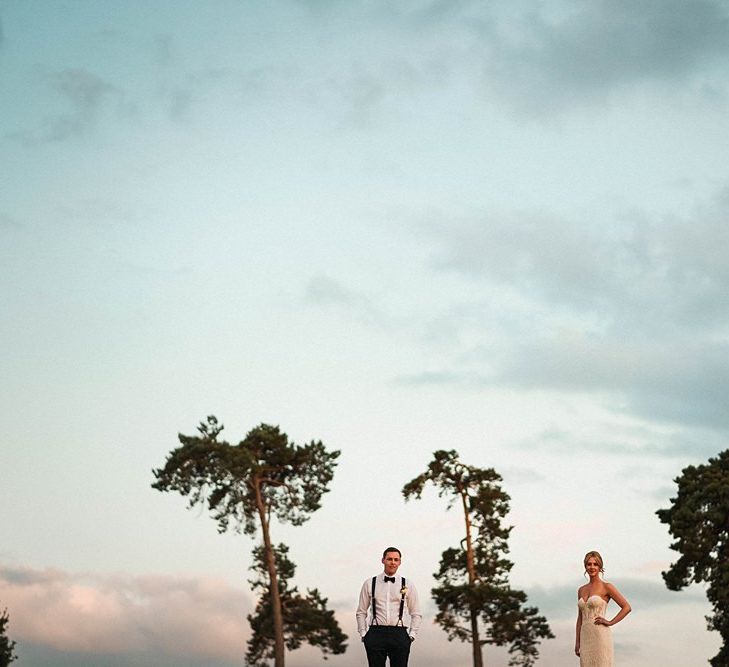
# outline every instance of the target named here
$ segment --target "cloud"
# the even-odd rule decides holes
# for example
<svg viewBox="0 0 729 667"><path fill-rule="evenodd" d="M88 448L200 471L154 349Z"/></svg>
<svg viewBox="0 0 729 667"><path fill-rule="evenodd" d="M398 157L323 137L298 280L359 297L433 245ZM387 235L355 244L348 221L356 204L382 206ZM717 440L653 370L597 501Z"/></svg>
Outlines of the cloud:
<svg viewBox="0 0 729 667"><path fill-rule="evenodd" d="M494 383L526 389L544 388L567 392L606 392L623 396L628 410L648 418L729 429L729 415L726 410L726 397L729 393L729 345L680 339L674 341L620 340L616 337L595 337L574 332L565 337L558 335L544 342L517 346L499 370Z"/></svg>
<svg viewBox="0 0 729 667"><path fill-rule="evenodd" d="M546 480L546 476L532 468L516 466L506 466L498 470L508 486L523 484L532 484Z"/></svg>
<svg viewBox="0 0 729 667"><path fill-rule="evenodd" d="M138 222L139 217L132 206L110 198L98 197L89 197L73 200L69 198L57 206L58 214L68 221L92 225L109 224L130 224Z"/></svg>
<svg viewBox="0 0 729 667"><path fill-rule="evenodd" d="M63 651L34 643L26 641L16 647L16 653L19 659L17 663L27 667L101 667L151 667L201 667L201 658L194 655L179 655L171 656L149 651L131 651L123 653L86 653L75 651ZM237 667L240 663L240 657L235 661L227 660L221 661L208 657L204 657L204 667Z"/></svg>
<svg viewBox="0 0 729 667"><path fill-rule="evenodd" d="M452 81L465 77L471 90L488 93L488 99L536 115L610 101L613 95L640 85L696 95L726 96L726 58L729 53L729 17L725 4L717 0L639 0L599 0L588 3L514 3L502 4L436 0L428 3L402 3L396 7L382 2L369 3L366 8L350 9L345 3L302 3L315 10L315 17L342 20L343 15L370 35L367 45L376 44L384 33L391 38L376 49L379 59L358 50L357 40L351 41L349 67L359 59L367 64L366 71L346 86L343 74L336 77L338 87L349 93L356 107L361 103L363 116L387 95L401 95L425 85L432 86L446 78ZM400 53L412 75L397 86L398 58L389 43L404 45Z"/></svg>
<svg viewBox="0 0 729 667"><path fill-rule="evenodd" d="M483 386L489 384L486 378L477 374L445 370L437 371L425 371L417 373L400 375L395 379L395 383L404 386L409 386L414 387L432 385L456 385L476 387Z"/></svg>
<svg viewBox="0 0 729 667"><path fill-rule="evenodd" d="M352 70L346 77L342 77L329 82L333 92L344 100L349 110L349 119L354 126L362 127L369 123L371 115L384 99L388 93L388 78L375 74L360 66L354 66Z"/></svg>
<svg viewBox="0 0 729 667"><path fill-rule="evenodd" d="M189 71L179 72L173 80L166 81L160 90L167 108L168 117L175 122L182 121L189 117L192 111L202 103L217 95L219 100L231 100L236 96L230 92L234 88L235 74L230 68L224 67L213 68L208 67Z"/></svg>
<svg viewBox="0 0 729 667"><path fill-rule="evenodd" d="M669 591L660 578L650 580L627 577L621 577L615 584L635 609L654 609L676 604L684 604L688 602L705 603L706 599L703 591L700 586L692 586L680 592ZM548 617L560 619L568 617L572 618L575 614L577 598L577 586L562 585L554 587L534 587L526 589L529 603L537 606L541 612ZM613 580L607 577L608 582Z"/></svg>
<svg viewBox="0 0 729 667"><path fill-rule="evenodd" d="M61 141L71 137L84 134L93 124L104 102L110 95L118 92L115 88L96 75L82 68L73 68L50 73L47 78L50 84L69 104L71 108L70 112L56 116L48 121L48 126L45 136L46 141Z"/></svg>
<svg viewBox="0 0 729 667"><path fill-rule="evenodd" d="M486 388L509 387L527 391L546 390L566 394L593 394L599 402L615 411L631 414L651 420L724 430L729 429L729 415L726 410L726 397L729 393L729 345L679 339L670 343L643 341L621 341L613 337L594 338L581 332L571 332L563 336L558 333L544 341L518 343L508 351L501 350L496 359L491 348L485 347L482 353L484 366L492 366L493 370L480 374L471 370L444 369L399 376L395 381L409 386L448 385L474 390ZM689 448L673 446L672 451L678 453Z"/></svg>
<svg viewBox="0 0 729 667"><path fill-rule="evenodd" d="M471 312L463 307L445 317L456 341L466 340L443 366L399 379L407 384L450 384L473 388L501 386L529 390L590 393L615 409L655 420L725 429L729 428L725 397L729 392L729 347L725 335L729 314L729 263L725 262L729 241L729 195L726 190L685 218L647 220L643 215L601 226L530 213L505 216L488 214L463 220L444 220L422 226L433 242L432 271L457 275L480 290Z"/></svg>
<svg viewBox="0 0 729 667"><path fill-rule="evenodd" d="M64 667L146 667L153 665L160 667L232 667L240 664L250 632L246 615L252 611L252 602L244 591L212 577L71 573L56 569L38 569L0 565L1 607L8 607L10 618L10 635L17 643L22 664ZM462 665L452 647L436 632L424 632L418 647L424 666ZM287 663L304 667L322 662L320 650L305 646L287 655ZM345 667L361 665L363 654L358 642L343 655L330 658L330 662ZM352 600L347 598L335 607L338 623L348 632L353 622Z"/></svg>
<svg viewBox="0 0 729 667"><path fill-rule="evenodd" d="M544 430L534 437L515 444L516 448L523 450L546 450L563 453L568 455L593 449L598 449L601 456L643 458L648 462L658 457L662 459L677 459L683 462L690 460L702 461L722 450L726 447L726 439L722 434L712 430L700 431L683 429L667 433L643 426L598 423L595 431L576 433L566 429L554 426ZM654 466L641 468L633 461L630 467L621 472L621 477L625 479L648 477L653 481ZM641 493L654 497L667 498L670 494L665 493L666 487L641 489Z"/></svg>
<svg viewBox="0 0 729 667"><path fill-rule="evenodd" d="M690 218L647 220L641 214L603 226L527 212L508 215L486 214L478 218L451 220L423 225L438 245L433 257L433 267L475 278L483 278L560 307L573 308L611 322L622 330L639 328L653 333L679 326L689 330L725 320L728 311L722 296L729 287L729 266L725 260L725 248L729 246L729 229L725 222L729 212L729 190L723 190L708 205L698 208Z"/></svg>
<svg viewBox="0 0 729 667"><path fill-rule="evenodd" d="M3 591L3 604L9 608L15 640L21 645L27 642L45 650L86 654L146 653L165 656L196 656L199 661L210 660L235 661L242 654L248 630L245 616L253 606L245 593L218 579L153 575L141 576L121 575L75 574L53 569L40 570L0 566L0 587Z"/></svg>
<svg viewBox="0 0 729 667"><path fill-rule="evenodd" d="M368 306L369 302L361 293L346 287L338 281L323 275L312 276L306 287L306 299L312 303L320 305Z"/></svg>
<svg viewBox="0 0 729 667"><path fill-rule="evenodd" d="M688 82L705 74L714 64L722 65L729 52L729 20L725 4L714 0L695 0L689 3L678 0L602 0L567 7L562 11L557 4L548 4L539 9L532 7L520 15L503 16L483 36L486 41L485 67L490 86L521 107L541 111L546 107L560 107L567 103L580 105L597 98L604 98L615 89L648 81L669 83Z"/></svg>
<svg viewBox="0 0 729 667"><path fill-rule="evenodd" d="M305 288L304 298L310 305L322 308L333 309L343 315L353 318L361 323L379 328L389 328L392 324L389 318L363 293L348 287L339 281L324 275L319 274L311 277Z"/></svg>
<svg viewBox="0 0 729 667"><path fill-rule="evenodd" d="M389 25L382 30L392 31L392 39L402 46L395 50L385 44L373 54L371 46L358 52L339 66L331 69L323 81L312 80L301 92L335 109L342 125L358 129L371 129L378 123L386 124L412 115L412 106L420 104L423 94L429 95L436 91L445 92L451 75L449 63L459 57L458 52L450 55L448 47L439 47L433 52L433 47L426 39L394 30Z"/></svg>
<svg viewBox="0 0 729 667"><path fill-rule="evenodd" d="M175 59L173 54L174 50L174 42L173 35L166 33L162 33L154 36L153 42L154 48L154 59L159 66L166 66L172 64Z"/></svg>
<svg viewBox="0 0 729 667"><path fill-rule="evenodd" d="M42 77L44 81L66 105L67 111L47 115L40 127L34 130L23 130L11 133L6 136L29 146L41 143L58 142L84 135L92 129L110 98L116 98L118 103L122 101L122 91L105 81L97 75L84 68L66 68L46 72Z"/></svg>
<svg viewBox="0 0 729 667"><path fill-rule="evenodd" d="M23 224L19 222L16 218L7 214L0 212L0 230L18 230L24 228Z"/></svg>

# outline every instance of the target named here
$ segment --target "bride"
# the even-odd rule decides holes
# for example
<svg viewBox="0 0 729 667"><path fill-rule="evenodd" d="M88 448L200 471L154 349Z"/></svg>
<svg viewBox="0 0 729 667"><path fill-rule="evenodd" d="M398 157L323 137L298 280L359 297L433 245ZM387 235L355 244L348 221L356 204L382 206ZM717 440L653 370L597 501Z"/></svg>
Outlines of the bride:
<svg viewBox="0 0 729 667"><path fill-rule="evenodd" d="M631 610L631 606L613 584L604 581L600 575L604 572L603 559L597 551L589 551L583 559L585 572L589 577L589 582L578 589L578 612L576 626L575 654L580 657L580 667L613 667L613 645L610 627L623 619ZM611 599L621 608L611 620L605 618L606 608Z"/></svg>

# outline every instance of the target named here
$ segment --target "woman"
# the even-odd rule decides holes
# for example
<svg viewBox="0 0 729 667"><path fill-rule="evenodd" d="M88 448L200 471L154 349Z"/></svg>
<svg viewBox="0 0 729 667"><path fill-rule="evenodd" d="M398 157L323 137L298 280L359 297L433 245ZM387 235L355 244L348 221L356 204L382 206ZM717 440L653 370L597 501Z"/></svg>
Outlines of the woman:
<svg viewBox="0 0 729 667"><path fill-rule="evenodd" d="M575 654L580 657L580 667L613 667L613 648L611 632L609 627L621 621L631 610L631 606L614 585L604 581L600 575L604 572L603 559L597 551L589 551L583 559L586 575L589 576L589 582L578 589L578 612L576 626ZM621 609L610 621L604 617L609 601L614 600Z"/></svg>

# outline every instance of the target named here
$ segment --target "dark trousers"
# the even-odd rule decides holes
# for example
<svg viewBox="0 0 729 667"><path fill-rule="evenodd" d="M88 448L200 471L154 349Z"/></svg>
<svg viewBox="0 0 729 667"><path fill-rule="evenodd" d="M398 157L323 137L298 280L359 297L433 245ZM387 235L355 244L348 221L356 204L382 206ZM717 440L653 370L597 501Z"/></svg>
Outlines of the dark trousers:
<svg viewBox="0 0 729 667"><path fill-rule="evenodd" d="M411 644L407 629L401 626L382 626L372 625L364 637L364 641L369 667L385 667L387 658L390 658L390 667L407 667Z"/></svg>

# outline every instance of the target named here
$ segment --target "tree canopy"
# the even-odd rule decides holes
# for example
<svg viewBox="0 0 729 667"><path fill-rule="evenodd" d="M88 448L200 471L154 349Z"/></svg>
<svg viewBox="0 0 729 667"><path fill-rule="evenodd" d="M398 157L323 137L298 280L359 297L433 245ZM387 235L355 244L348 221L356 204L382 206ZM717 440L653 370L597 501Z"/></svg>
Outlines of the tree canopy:
<svg viewBox="0 0 729 667"><path fill-rule="evenodd" d="M271 518L297 526L303 524L320 506L322 495L327 492L340 452L327 450L321 441L313 441L301 447L289 441L287 435L276 426L261 424L253 429L236 446L218 439L223 427L214 416L209 416L205 422L201 422L196 436L177 435L182 445L169 453L164 467L153 471L156 481L151 486L161 491L176 491L189 498L188 507L207 506L221 533L231 529L254 536L260 527L263 542L261 556L268 574L268 593L270 598L275 667L284 667L284 621L275 550L270 536Z"/></svg>
<svg viewBox="0 0 729 667"><path fill-rule="evenodd" d="M333 611L327 609L327 598L323 598L317 589L308 589L306 595L300 594L297 587L290 584L295 572L295 565L288 557L288 547L282 543L274 547L283 619L285 645L288 650L296 650L304 642L321 649L325 661L329 654L340 654L346 651L346 637L335 618ZM248 645L246 663L254 667L265 666L274 654L272 610L269 581L263 546L257 546L253 552L253 564L250 569L254 572L254 578L250 580L251 586L260 596L254 613L248 616L253 633Z"/></svg>
<svg viewBox="0 0 729 667"><path fill-rule="evenodd" d="M16 645L16 641L11 641L7 635L7 626L9 622L9 616L6 607L0 614L0 667L6 667L18 658L14 650Z"/></svg>
<svg viewBox="0 0 729 667"><path fill-rule="evenodd" d="M265 507L266 516L274 515L280 522L300 526L320 507L321 498L332 478L339 451L328 452L321 441L313 441L303 446L296 446L278 427L262 423L247 434L245 439L235 446L217 439L223 428L215 416L210 416L198 425L199 436L177 435L182 446L170 452L164 467L153 471L157 481L151 486L161 491L176 491L189 498L189 507L207 505L221 533L227 531L231 523L236 531L254 536L260 524L260 508Z"/></svg>
<svg viewBox="0 0 729 667"><path fill-rule="evenodd" d="M536 608L526 606L527 595L509 586L508 576L513 564L506 557L511 527L504 526L503 521L509 510L509 497L500 486L502 479L493 468L480 468L462 463L455 450L435 452L427 470L404 486L402 492L406 500L420 498L427 483L431 483L437 489L439 496L448 498L448 510L455 504L460 505L465 523L465 535L459 546L447 549L443 552L438 571L433 575L439 583L431 592L438 609L435 621L442 626L450 640L456 639L472 643L473 667L483 667L482 645L509 646L510 665L532 666L538 658L537 646L540 640L553 637L546 620Z"/></svg>
<svg viewBox="0 0 729 667"><path fill-rule="evenodd" d="M685 467L675 481L678 486L678 493L671 501L671 507L656 511L660 521L668 525L669 532L675 539L670 548L682 555L662 574L669 590L679 590L693 583L707 583L706 593L714 614L707 617L708 629L720 632L723 641L720 652L709 661L715 667L724 667L729 664L729 449L702 465Z"/></svg>

